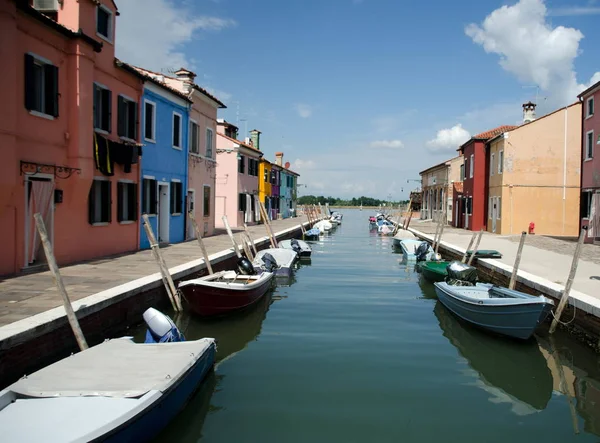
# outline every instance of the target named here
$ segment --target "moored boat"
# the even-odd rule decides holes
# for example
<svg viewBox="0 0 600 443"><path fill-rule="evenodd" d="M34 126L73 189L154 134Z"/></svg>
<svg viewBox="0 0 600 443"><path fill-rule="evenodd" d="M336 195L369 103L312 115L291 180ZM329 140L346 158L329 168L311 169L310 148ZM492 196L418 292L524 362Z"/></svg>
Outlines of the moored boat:
<svg viewBox="0 0 600 443"><path fill-rule="evenodd" d="M393 247L400 248L400 242L405 239L416 239L416 236L411 232L407 230L400 228L394 236L393 238L392 245Z"/></svg>
<svg viewBox="0 0 600 443"><path fill-rule="evenodd" d="M265 271L274 273L276 277L291 277L293 265L298 258L298 253L292 249L276 248L270 248L258 251L252 263L256 272L260 273Z"/></svg>
<svg viewBox="0 0 600 443"><path fill-rule="evenodd" d="M318 228L311 228L305 232L304 237L305 239L309 239L311 240L316 239L320 236L321 232Z"/></svg>
<svg viewBox="0 0 600 443"><path fill-rule="evenodd" d="M330 221L326 220L321 220L313 225L313 228L317 228L322 232L331 230L333 227L332 223Z"/></svg>
<svg viewBox="0 0 600 443"><path fill-rule="evenodd" d="M296 252L300 258L311 258L312 248L305 241L297 239L290 239L288 240L282 240L278 242L278 247L280 248L292 250Z"/></svg>
<svg viewBox="0 0 600 443"><path fill-rule="evenodd" d="M446 269L449 263L448 261L439 261L432 260L428 261L424 261L420 263L420 271L426 280L432 282L437 282L444 281L447 276L447 271Z"/></svg>
<svg viewBox="0 0 600 443"><path fill-rule="evenodd" d="M252 275L239 274L234 271L221 271L199 278L181 282L178 287L194 313L201 316L213 316L227 314L251 306L263 297L272 285L273 272L264 272Z"/></svg>
<svg viewBox="0 0 600 443"><path fill-rule="evenodd" d="M421 240L415 239L404 239L400 241L400 247L402 251L404 259L407 261L424 261L431 260L435 258L435 253L432 247L426 242Z"/></svg>

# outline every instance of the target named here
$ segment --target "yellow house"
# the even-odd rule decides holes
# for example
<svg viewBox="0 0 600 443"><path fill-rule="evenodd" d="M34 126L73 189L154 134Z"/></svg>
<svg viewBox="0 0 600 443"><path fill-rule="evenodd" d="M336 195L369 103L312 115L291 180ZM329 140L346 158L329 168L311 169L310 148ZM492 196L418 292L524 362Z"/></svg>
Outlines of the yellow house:
<svg viewBox="0 0 600 443"><path fill-rule="evenodd" d="M259 186L259 196L260 200L264 205L268 213L270 213L270 200L272 192L271 189L271 176L272 164L268 161L263 158L260 159L259 168L258 182Z"/></svg>
<svg viewBox="0 0 600 443"><path fill-rule="evenodd" d="M577 102L535 120L535 105L531 103L523 104L525 124L499 135L488 141L486 145L487 173L489 178L488 195L488 217L487 230L501 235L514 234L529 230L530 223L534 223L534 233L544 235L567 236L577 236L579 227L580 160L581 155L581 103Z"/></svg>

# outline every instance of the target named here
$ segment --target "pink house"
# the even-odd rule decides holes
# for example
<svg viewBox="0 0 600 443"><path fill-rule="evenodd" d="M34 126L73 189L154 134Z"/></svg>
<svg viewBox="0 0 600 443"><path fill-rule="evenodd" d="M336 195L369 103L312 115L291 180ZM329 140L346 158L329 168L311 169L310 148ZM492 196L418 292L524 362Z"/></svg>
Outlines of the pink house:
<svg viewBox="0 0 600 443"><path fill-rule="evenodd" d="M245 223L249 225L254 224L260 219L260 213L254 197L258 195L259 187L258 181L259 167L259 160L264 154L247 142L238 141L238 128L234 125L223 120L219 120L217 130L217 165L215 222L217 227L224 227L222 220L223 215L227 215L228 221L231 227L240 227Z"/></svg>
<svg viewBox="0 0 600 443"><path fill-rule="evenodd" d="M36 10L25 1L3 0L0 4L0 49L4 62L0 75L0 143L4 158L0 165L0 238L4 248L0 260L0 274L12 274L44 263L45 259L32 214L39 212L44 217L58 263L63 264L137 249L139 243L137 219L137 192L139 155L137 117L142 88L142 80L114 57L116 5L110 0L65 0L57 2L54 10Z"/></svg>

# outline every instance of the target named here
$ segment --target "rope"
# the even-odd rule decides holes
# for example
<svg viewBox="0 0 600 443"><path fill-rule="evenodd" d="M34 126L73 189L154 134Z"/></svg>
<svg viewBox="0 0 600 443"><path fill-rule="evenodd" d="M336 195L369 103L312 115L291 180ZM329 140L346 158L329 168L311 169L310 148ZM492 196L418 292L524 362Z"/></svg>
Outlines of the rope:
<svg viewBox="0 0 600 443"><path fill-rule="evenodd" d="M567 322L563 322L558 319L555 315L554 311L551 310L550 312L553 318L560 324L564 326L566 326L573 322L576 316L576 313L577 309L575 305L572 305L573 310L573 312L574 310L572 319Z"/></svg>

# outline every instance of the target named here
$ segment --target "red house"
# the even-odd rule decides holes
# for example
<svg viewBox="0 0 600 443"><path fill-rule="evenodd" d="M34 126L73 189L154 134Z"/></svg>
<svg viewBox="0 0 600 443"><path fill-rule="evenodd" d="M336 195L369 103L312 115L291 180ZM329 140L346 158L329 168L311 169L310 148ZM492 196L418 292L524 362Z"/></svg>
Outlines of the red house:
<svg viewBox="0 0 600 443"><path fill-rule="evenodd" d="M600 243L600 150L597 156L595 150L600 148L600 114L595 114L595 105L596 99L600 100L600 81L583 92L578 96L583 105L582 120L582 150L580 216L581 220L581 226L589 226L585 243Z"/></svg>
<svg viewBox="0 0 600 443"><path fill-rule="evenodd" d="M458 215L453 222L453 226L467 229L475 231L486 228L487 216L487 188L488 168L489 162L486 158L486 152L485 145L488 140L502 133L516 128L516 126L504 125L476 135L459 147L458 151L464 156L463 181L463 188L462 197L458 197L454 203L456 208L458 208Z"/></svg>

